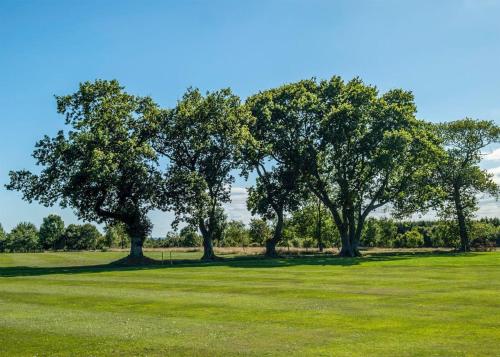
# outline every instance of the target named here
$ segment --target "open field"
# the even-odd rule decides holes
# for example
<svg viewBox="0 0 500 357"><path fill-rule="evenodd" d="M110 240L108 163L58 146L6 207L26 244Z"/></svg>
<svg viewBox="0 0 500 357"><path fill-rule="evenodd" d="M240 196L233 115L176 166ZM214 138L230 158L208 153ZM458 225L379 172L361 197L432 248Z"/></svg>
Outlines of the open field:
<svg viewBox="0 0 500 357"><path fill-rule="evenodd" d="M87 253L0 254L0 355L44 356L177 355L255 355L309 355L342 356L395 355L484 356L497 354L500 343L500 253L443 254L377 254L359 259L309 258L228 260L209 264L196 263L133 268L95 265L106 264L125 256L124 252ZM199 252L174 252L174 259L199 258ZM150 252L151 257L159 258L162 252Z"/></svg>

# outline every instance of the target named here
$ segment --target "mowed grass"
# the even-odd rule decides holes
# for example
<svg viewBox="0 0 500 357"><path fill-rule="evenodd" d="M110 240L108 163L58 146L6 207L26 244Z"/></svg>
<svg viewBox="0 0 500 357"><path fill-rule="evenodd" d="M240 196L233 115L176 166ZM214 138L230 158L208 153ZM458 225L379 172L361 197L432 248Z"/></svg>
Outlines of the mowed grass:
<svg viewBox="0 0 500 357"><path fill-rule="evenodd" d="M0 254L0 355L43 356L143 356L185 356L272 355L301 356L316 355L335 356L491 356L500 354L500 253L385 255L381 254L357 259L326 257L279 259L235 259L209 264L194 263L137 268L95 265L107 264L124 256L121 252L87 253ZM199 252L183 253L175 252L174 259L198 258ZM158 259L161 252L153 252L153 256Z"/></svg>

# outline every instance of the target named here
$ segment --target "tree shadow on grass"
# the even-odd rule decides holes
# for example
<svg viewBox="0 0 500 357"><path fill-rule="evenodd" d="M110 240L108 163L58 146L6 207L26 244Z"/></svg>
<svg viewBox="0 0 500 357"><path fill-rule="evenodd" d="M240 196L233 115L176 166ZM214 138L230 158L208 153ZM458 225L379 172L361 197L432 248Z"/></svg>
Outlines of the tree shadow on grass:
<svg viewBox="0 0 500 357"><path fill-rule="evenodd" d="M435 257L443 256L448 257L460 256L463 257L472 257L478 255L475 253L468 253L438 252L387 252L369 253L363 257L353 258L348 258L327 254L304 256L294 256L274 258L268 258L259 255L241 256L220 259L215 261L205 262L196 259L184 260L161 261L150 259L147 265L123 265L123 259L109 264L78 266L50 267L32 267L26 266L0 267L0 277L8 277L39 276L57 274L80 274L125 271L131 271L184 268L189 267L195 268L200 267L216 267L251 268L274 268L296 266L351 266L360 265L371 262L396 261L400 261L414 258Z"/></svg>

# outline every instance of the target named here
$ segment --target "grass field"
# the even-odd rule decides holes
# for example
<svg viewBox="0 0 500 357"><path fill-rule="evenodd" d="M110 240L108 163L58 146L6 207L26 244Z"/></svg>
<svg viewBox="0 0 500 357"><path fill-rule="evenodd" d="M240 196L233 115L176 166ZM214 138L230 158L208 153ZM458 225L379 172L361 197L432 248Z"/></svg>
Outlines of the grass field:
<svg viewBox="0 0 500 357"><path fill-rule="evenodd" d="M122 252L78 253L0 254L0 355L45 356L101 356L124 355L170 356L263 355L386 356L491 356L500 354L500 253L389 255L380 254L358 259L310 258L230 260L209 264L194 263L141 268L100 266L125 256ZM175 253L174 259L198 258L199 252ZM161 252L153 252L153 257L158 258Z"/></svg>

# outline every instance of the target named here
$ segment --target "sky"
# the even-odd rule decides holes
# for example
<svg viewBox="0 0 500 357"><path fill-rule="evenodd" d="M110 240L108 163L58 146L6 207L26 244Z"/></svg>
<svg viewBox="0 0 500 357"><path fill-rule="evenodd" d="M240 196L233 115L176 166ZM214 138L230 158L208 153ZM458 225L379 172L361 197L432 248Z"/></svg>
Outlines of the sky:
<svg viewBox="0 0 500 357"><path fill-rule="evenodd" d="M46 134L53 135L63 127L63 118L56 113L54 96L75 93L80 82L97 79L117 79L133 94L150 96L163 107L173 106L187 88L193 86L205 91L229 87L243 99L260 90L311 77L324 78L339 75L348 80L358 75L367 83L375 85L383 92L392 88L403 88L414 92L419 118L434 122L447 121L468 117L491 120L500 123L500 0L378 1L263 0L231 1L214 0L198 1L111 1L0 0L0 222L7 231L20 221L30 221L38 225L50 213L60 214L67 224L78 222L71 210L25 203L19 193L5 190L9 170L27 169L36 170L31 154L36 141ZM250 216L245 208L246 188L253 183L237 177L233 190L231 205L227 207L229 217L247 222ZM486 150L482 167L491 171L500 183L500 148L495 146ZM154 212L150 215L154 225L153 236L163 236L170 229L171 213ZM479 215L500 216L500 203L493 200L482 200Z"/></svg>

